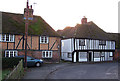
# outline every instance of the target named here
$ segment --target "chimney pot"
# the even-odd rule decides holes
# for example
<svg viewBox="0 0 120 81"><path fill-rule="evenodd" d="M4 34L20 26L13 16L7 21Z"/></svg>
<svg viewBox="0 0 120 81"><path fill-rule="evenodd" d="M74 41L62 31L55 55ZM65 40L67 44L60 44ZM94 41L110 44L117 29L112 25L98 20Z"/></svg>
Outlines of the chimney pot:
<svg viewBox="0 0 120 81"><path fill-rule="evenodd" d="M87 22L87 18L84 16L81 21L81 24L86 24Z"/></svg>

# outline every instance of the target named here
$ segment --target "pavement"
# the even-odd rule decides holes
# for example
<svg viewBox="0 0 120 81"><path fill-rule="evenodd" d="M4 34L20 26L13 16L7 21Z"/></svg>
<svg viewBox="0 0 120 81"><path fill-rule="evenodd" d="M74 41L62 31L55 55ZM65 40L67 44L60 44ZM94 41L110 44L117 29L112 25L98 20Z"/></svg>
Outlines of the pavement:
<svg viewBox="0 0 120 81"><path fill-rule="evenodd" d="M67 62L67 63L51 64L44 64L43 66L39 67L34 67L28 68L28 69L26 73L23 78L24 79L118 79L118 63L96 63L92 64L88 63L75 63Z"/></svg>

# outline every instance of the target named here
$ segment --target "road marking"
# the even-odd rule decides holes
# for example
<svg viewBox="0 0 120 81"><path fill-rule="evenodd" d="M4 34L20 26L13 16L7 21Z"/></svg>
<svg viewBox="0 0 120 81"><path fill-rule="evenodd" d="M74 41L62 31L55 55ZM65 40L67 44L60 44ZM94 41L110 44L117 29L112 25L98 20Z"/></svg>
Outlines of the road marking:
<svg viewBox="0 0 120 81"><path fill-rule="evenodd" d="M108 75L115 74L116 76L116 73L105 73Z"/></svg>

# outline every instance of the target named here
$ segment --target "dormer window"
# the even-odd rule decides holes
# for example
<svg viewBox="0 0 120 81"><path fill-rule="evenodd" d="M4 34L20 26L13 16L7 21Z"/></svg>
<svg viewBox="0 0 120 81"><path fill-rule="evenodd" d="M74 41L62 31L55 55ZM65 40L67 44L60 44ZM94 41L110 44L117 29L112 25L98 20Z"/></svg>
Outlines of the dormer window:
<svg viewBox="0 0 120 81"><path fill-rule="evenodd" d="M48 37L46 36L41 36L40 39L40 43L48 43Z"/></svg>
<svg viewBox="0 0 120 81"><path fill-rule="evenodd" d="M106 45L106 41L102 40L99 40L99 45Z"/></svg>

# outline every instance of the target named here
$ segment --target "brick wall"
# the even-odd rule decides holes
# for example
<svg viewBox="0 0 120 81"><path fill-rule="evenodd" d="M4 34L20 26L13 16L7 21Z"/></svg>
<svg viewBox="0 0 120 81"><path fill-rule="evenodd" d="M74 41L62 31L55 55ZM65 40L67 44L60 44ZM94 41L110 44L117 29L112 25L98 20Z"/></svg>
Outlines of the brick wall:
<svg viewBox="0 0 120 81"><path fill-rule="evenodd" d="M27 56L31 56L38 59L43 59L45 63L56 63L60 61L60 52L58 51L53 51L53 55L52 58L42 58L42 51L27 51ZM18 55L24 55L25 52L23 51L18 51Z"/></svg>
<svg viewBox="0 0 120 81"><path fill-rule="evenodd" d="M114 53L114 60L118 60L118 57L120 57L120 49L116 49Z"/></svg>

